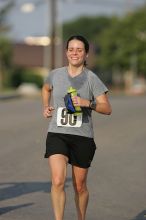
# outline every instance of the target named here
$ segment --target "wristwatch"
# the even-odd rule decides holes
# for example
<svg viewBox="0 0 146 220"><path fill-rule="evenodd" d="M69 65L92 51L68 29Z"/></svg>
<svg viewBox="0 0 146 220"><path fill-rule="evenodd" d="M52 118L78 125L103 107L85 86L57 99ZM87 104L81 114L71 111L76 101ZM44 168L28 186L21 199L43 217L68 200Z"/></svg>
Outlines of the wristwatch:
<svg viewBox="0 0 146 220"><path fill-rule="evenodd" d="M95 110L96 108L96 101L94 100L90 100L90 104L89 105L90 109Z"/></svg>

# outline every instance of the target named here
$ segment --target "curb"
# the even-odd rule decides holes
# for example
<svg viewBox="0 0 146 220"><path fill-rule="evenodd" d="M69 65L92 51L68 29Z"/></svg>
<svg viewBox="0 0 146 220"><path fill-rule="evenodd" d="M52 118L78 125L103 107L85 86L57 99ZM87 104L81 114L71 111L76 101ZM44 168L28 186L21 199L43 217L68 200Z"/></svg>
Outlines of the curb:
<svg viewBox="0 0 146 220"><path fill-rule="evenodd" d="M2 94L4 95L0 95L0 101L12 99L19 98L22 96L19 94Z"/></svg>

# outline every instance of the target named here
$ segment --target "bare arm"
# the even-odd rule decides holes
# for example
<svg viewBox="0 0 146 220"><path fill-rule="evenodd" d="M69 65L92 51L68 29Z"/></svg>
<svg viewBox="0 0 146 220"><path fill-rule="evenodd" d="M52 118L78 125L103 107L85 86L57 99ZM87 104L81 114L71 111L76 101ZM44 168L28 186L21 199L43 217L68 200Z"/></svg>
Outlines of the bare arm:
<svg viewBox="0 0 146 220"><path fill-rule="evenodd" d="M102 114L110 115L112 113L112 109L108 99L108 96L105 94L103 94L97 97L96 98L96 107L95 111Z"/></svg>
<svg viewBox="0 0 146 220"><path fill-rule="evenodd" d="M48 84L44 84L42 88L42 94L43 108L43 113L44 117L45 117L47 118L52 116L52 110L53 110L55 109L51 106L50 105L50 101L52 89L51 88Z"/></svg>
<svg viewBox="0 0 146 220"><path fill-rule="evenodd" d="M49 106L50 99L51 95L51 89L49 85L50 84L44 84L42 88L42 95L43 107Z"/></svg>

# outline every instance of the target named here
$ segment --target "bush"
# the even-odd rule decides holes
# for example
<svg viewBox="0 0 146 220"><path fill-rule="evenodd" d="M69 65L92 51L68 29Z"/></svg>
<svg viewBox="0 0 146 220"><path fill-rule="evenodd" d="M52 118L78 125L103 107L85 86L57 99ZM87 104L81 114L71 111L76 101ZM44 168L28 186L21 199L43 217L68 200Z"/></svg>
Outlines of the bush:
<svg viewBox="0 0 146 220"><path fill-rule="evenodd" d="M43 84L43 80L42 76L38 75L34 70L19 68L15 68L12 72L10 77L11 85L11 86L16 88L17 87L21 84L24 83L32 83L36 84L39 88L41 88Z"/></svg>

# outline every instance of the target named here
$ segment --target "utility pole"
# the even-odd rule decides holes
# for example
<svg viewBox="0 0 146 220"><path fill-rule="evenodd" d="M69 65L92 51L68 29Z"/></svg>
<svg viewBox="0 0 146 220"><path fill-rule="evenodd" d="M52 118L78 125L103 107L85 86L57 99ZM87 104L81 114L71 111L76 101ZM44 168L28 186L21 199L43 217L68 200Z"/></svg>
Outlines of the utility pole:
<svg viewBox="0 0 146 220"><path fill-rule="evenodd" d="M131 0L127 0L127 4L126 8L128 9L128 13L130 16L131 12L131 8L132 4Z"/></svg>
<svg viewBox="0 0 146 220"><path fill-rule="evenodd" d="M50 52L50 57L51 55L50 59L51 61L50 65L50 69L54 69L55 67L55 59L56 55L55 53L56 47L55 49L56 45L56 0L50 0L50 7L51 23L51 35L50 39L51 37Z"/></svg>

